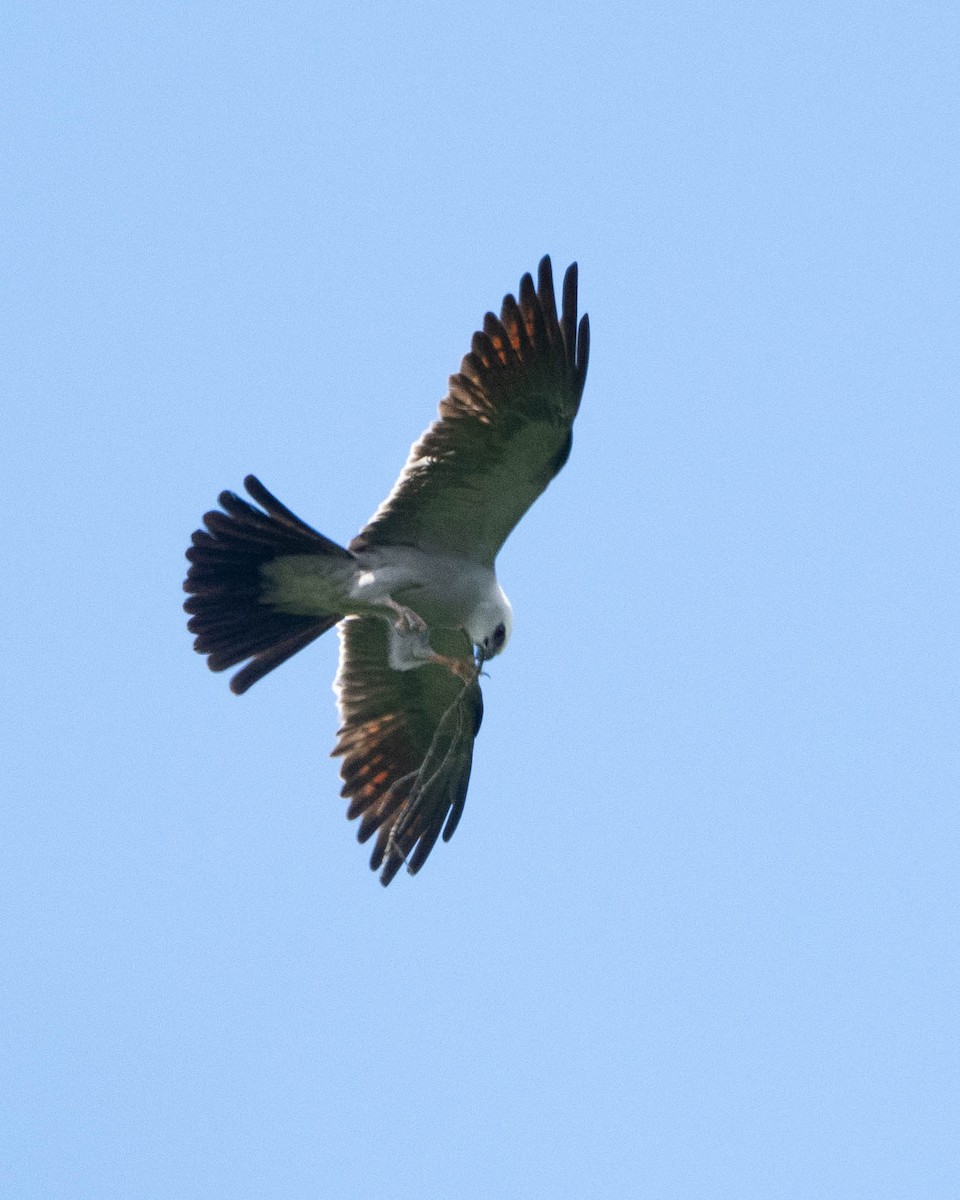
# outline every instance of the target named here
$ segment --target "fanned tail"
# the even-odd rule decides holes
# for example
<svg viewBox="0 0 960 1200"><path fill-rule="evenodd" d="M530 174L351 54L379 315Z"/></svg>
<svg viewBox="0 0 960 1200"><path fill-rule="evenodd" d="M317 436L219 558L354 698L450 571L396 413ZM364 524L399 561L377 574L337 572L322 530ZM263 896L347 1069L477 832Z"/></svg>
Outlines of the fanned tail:
<svg viewBox="0 0 960 1200"><path fill-rule="evenodd" d="M343 614L287 614L263 600L262 567L279 557L304 554L351 560L352 554L304 523L271 494L254 476L247 476L243 485L260 509L228 490L220 494L218 501L224 511L214 510L203 515L204 529L196 530L185 556L191 562L183 587L189 595L183 607L191 616L187 627L195 636L194 649L207 656L209 668L218 672L250 660L230 681L231 690L238 695L340 621Z"/></svg>

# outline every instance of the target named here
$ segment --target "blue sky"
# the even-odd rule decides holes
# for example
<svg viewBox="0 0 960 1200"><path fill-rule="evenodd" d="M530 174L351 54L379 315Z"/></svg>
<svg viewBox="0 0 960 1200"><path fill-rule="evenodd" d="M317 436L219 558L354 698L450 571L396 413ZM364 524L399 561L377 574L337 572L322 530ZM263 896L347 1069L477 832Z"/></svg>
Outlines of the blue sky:
<svg viewBox="0 0 960 1200"><path fill-rule="evenodd" d="M408 5L307 4L14 5L3 35L2 309L3 717L1 1192L28 1197L641 1197L671 1199L957 1196L958 832L958 145L960 18L949 4ZM549 251L559 269L577 258L593 335L591 368L569 465L517 530L498 562L516 617L510 650L490 667L470 794L459 830L418 875L381 890L342 812L333 746L336 640L328 636L238 700L192 651L180 606L184 548L202 513L250 471L329 537L348 540L385 494L482 318Z"/></svg>

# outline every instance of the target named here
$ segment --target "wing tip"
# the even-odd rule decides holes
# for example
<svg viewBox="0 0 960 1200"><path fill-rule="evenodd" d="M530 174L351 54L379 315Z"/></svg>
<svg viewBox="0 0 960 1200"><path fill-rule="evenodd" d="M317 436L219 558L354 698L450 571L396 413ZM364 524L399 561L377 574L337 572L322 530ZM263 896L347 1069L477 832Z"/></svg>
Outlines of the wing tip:
<svg viewBox="0 0 960 1200"><path fill-rule="evenodd" d="M580 320L577 332L575 355L575 361L581 388L582 389L587 373L590 349L590 328L589 315L584 313Z"/></svg>

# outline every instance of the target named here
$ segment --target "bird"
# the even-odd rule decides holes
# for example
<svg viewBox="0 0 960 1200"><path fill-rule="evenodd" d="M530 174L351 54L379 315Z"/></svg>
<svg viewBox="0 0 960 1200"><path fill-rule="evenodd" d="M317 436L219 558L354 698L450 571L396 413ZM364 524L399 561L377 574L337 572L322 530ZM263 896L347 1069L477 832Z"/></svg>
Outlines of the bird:
<svg viewBox="0 0 960 1200"><path fill-rule="evenodd" d="M505 295L499 318L488 311L439 406L439 415L418 439L389 495L346 548L324 536L289 510L252 474L243 481L249 499L225 490L190 541L184 605L195 647L214 672L240 666L229 685L239 695L334 626L341 640L334 689L341 723L332 755L341 759L342 794L361 843L375 837L369 864L386 887L404 864L416 875L441 835L448 842L462 815L483 706L479 681L485 664L502 652L510 638L513 621L511 605L496 576L495 559L510 532L567 461L589 361L589 318L577 319L577 263L565 270L558 314L550 256L539 262L536 286L530 273L523 275L516 295Z"/></svg>

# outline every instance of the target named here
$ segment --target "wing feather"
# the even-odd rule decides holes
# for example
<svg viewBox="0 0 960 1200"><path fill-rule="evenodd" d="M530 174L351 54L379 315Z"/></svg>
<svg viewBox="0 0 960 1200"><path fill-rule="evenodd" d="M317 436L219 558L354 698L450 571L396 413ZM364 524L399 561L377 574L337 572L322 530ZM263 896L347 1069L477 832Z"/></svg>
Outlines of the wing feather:
<svg viewBox="0 0 960 1200"><path fill-rule="evenodd" d="M539 264L537 287L528 273L521 280L517 298L506 295L499 318L488 312L439 407L440 416L413 446L404 469L388 497L350 546L355 552L376 545L400 544L467 556L489 566L512 529L565 462L585 380L589 350L589 324L586 315L577 323L577 268L573 263L564 275L562 313L558 316L549 256Z"/></svg>
<svg viewBox="0 0 960 1200"><path fill-rule="evenodd" d="M359 819L358 840L364 842L376 834L370 867L381 872L381 883L387 885L405 862L411 874L419 870L439 837L449 841L463 810L472 763L473 743L482 718L482 697L476 680L466 684L446 667L432 663L402 672L389 667L390 627L381 618L349 618L340 624L341 652L335 687L342 724L333 754L341 757L342 796L349 800L348 818ZM472 664L472 650L463 632L438 630L430 635L434 651Z"/></svg>

